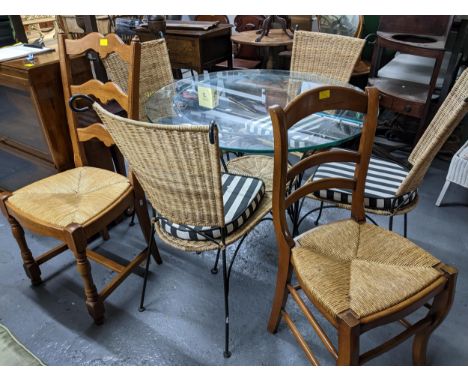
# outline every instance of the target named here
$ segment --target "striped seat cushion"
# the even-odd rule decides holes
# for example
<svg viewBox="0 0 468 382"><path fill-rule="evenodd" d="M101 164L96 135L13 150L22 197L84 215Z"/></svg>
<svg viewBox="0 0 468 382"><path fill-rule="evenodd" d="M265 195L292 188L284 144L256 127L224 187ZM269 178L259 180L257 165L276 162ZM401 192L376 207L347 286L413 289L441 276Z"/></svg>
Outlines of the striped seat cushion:
<svg viewBox="0 0 468 382"><path fill-rule="evenodd" d="M223 197L225 220L227 233L230 234L247 222L248 218L252 215L259 205L265 193L265 186L262 180L257 178L230 174L222 174L222 181ZM209 240L206 236L215 239L220 239L222 236L220 227L205 227L186 225L181 225L164 220L160 220L161 227L167 232L173 236L181 239L190 240Z"/></svg>
<svg viewBox="0 0 468 382"><path fill-rule="evenodd" d="M407 169L397 163L371 157L365 187L365 195L364 203L366 208L377 210L393 210L396 208L401 208L409 204L417 197L417 190L397 197L396 192L408 173ZM352 163L338 163L334 162L319 166L312 179L317 180L335 177L353 178L355 165ZM345 204L351 204L352 199L351 190L332 189L318 190L312 194L318 198Z"/></svg>

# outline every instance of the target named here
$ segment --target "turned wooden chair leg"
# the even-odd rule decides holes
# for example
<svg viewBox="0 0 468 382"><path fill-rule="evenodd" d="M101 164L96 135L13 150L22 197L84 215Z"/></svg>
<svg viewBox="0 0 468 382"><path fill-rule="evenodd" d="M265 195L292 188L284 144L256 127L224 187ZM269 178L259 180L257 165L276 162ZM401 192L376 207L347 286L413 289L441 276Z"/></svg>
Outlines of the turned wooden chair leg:
<svg viewBox="0 0 468 382"><path fill-rule="evenodd" d="M433 332L443 321L449 312L453 302L457 273L453 268L446 266L445 271L447 271L447 281L446 288L438 295L434 298L431 309L428 314L433 316L433 320L431 324L416 334L414 338L412 352L414 366L415 365L421 366L426 364L426 355L428 342L430 337Z"/></svg>
<svg viewBox="0 0 468 382"><path fill-rule="evenodd" d="M40 276L41 272L39 266L36 262L29 248L25 239L24 231L20 224L14 217L10 215L7 209L6 204L7 199L11 196L11 193L5 192L0 193L0 209L1 211L7 219L10 225L12 233L17 242L20 249L20 253L23 261L23 265L26 275L30 278L32 285L36 285L41 283L42 281Z"/></svg>
<svg viewBox="0 0 468 382"><path fill-rule="evenodd" d="M84 288L86 299L86 305L89 313L93 318L96 324L101 325L104 320L104 305L99 295L92 279L91 266L87 257L86 252L87 240L83 228L77 224L71 224L66 228L69 234L68 243L67 243L69 247L74 254L76 259L77 269L83 280Z"/></svg>
<svg viewBox="0 0 468 382"><path fill-rule="evenodd" d="M340 321L338 329L338 354L337 365L344 366L353 366L359 365L360 337L360 325L359 320L355 314L350 310L348 310L339 315Z"/></svg>
<svg viewBox="0 0 468 382"><path fill-rule="evenodd" d="M8 219L11 229L12 233L16 240L20 249L21 256L23 261L23 265L26 275L30 278L32 285L39 285L42 281L40 276L41 272L39 266L34 259L25 239L24 230L15 218L9 216Z"/></svg>
<svg viewBox="0 0 468 382"><path fill-rule="evenodd" d="M275 293L269 320L267 329L271 333L276 333L282 316L282 311L286 304L289 292L288 291L287 286L290 282L292 274L292 266L289 264L288 272L278 273L277 278Z"/></svg>

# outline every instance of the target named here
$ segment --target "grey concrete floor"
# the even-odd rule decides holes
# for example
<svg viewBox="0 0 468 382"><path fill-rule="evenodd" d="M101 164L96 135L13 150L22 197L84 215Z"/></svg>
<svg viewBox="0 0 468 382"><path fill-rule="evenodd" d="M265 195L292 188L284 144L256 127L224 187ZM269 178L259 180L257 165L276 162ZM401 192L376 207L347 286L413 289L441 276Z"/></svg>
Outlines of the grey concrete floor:
<svg viewBox="0 0 468 382"><path fill-rule="evenodd" d="M94 325L85 308L82 287L71 253L66 252L42 266L43 284L33 288L23 271L18 249L4 218L0 216L0 322L5 325L34 353L48 365L307 365L307 361L286 325L282 323L276 336L267 332L266 327L275 284L276 264L276 242L271 222L264 222L248 237L234 266L231 282L231 359L223 359L223 297L222 276L209 273L216 253L195 254L178 251L158 241L164 263L158 267L152 262L146 304L147 310L141 313L137 310L142 283L141 275L133 274L106 300L106 322L101 326ZM436 160L429 171L420 190L421 202L409 216L409 238L445 262L458 267L459 275L455 301L449 316L430 338L427 362L434 365L468 365L468 331L465 326L468 319L468 190L452 185L441 208L436 208L434 203L444 182L448 163ZM128 227L128 220L111 230L111 241L96 241L92 246L102 251L129 259L145 247L138 226ZM293 302L288 302L288 308L322 364L332 365L333 361ZM411 340L369 363L375 365L411 365ZM360 347L365 351L402 329L399 324L394 324L365 333ZM27 239L34 254L39 254L54 245L54 240L27 233ZM112 277L112 272L92 263L93 275L98 288ZM331 209L324 211L322 223L350 216L347 211ZM321 322L336 344L335 332L323 318ZM395 230L402 230L402 218L395 218ZM376 217L379 224L387 225L387 219Z"/></svg>

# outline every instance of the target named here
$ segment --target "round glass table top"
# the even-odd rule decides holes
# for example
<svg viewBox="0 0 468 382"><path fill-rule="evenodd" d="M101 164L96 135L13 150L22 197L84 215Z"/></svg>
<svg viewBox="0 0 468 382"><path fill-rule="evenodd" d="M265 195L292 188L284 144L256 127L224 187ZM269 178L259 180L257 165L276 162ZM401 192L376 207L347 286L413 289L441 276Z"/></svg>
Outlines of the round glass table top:
<svg viewBox="0 0 468 382"><path fill-rule="evenodd" d="M207 125L215 121L219 130L219 146L225 150L249 153L273 153L273 131L268 109L272 105L279 105L283 107L301 93L321 86L340 86L353 87L349 84L308 73L301 73L277 70L263 70L236 70L210 73L180 80L157 91L150 96L146 104L147 117L152 123L179 125L183 124L200 125ZM311 115L297 123L289 129L289 150L301 152L335 146L354 138L360 134L362 125L362 114L350 111L331 110ZM322 95L327 97L327 90Z"/></svg>

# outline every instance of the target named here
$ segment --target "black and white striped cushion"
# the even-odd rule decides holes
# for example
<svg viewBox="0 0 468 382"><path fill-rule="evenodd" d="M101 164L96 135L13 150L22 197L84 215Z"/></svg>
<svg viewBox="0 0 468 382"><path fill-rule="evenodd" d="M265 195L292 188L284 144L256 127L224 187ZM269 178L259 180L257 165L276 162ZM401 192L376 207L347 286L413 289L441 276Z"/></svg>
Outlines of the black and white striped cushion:
<svg viewBox="0 0 468 382"><path fill-rule="evenodd" d="M408 174L408 170L401 165L388 161L371 157L365 187L365 195L364 203L366 208L381 210L392 210L396 208L400 208L411 203L417 197L417 190L397 197L396 192L400 185ZM313 177L313 180L325 179L335 177L353 178L355 165L352 163L338 163L329 163L319 166ZM351 204L352 199L351 190L329 189L314 192L314 195L319 198L345 204Z"/></svg>
<svg viewBox="0 0 468 382"><path fill-rule="evenodd" d="M227 233L229 234L242 226L254 212L259 205L265 193L265 186L262 180L257 178L230 174L222 174L222 184L225 221ZM161 227L167 232L173 236L181 239L202 241L208 240L206 236L216 239L222 238L220 227L183 226L164 220L160 220Z"/></svg>

